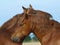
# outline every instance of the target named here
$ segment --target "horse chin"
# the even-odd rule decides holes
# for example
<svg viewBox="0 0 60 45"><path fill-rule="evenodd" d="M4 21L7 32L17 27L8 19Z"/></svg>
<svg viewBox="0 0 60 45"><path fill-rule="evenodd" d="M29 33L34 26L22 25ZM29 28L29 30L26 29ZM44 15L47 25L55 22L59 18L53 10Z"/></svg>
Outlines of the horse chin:
<svg viewBox="0 0 60 45"><path fill-rule="evenodd" d="M10 39L14 42L20 43L18 42L20 42L20 38L19 37L15 37Z"/></svg>

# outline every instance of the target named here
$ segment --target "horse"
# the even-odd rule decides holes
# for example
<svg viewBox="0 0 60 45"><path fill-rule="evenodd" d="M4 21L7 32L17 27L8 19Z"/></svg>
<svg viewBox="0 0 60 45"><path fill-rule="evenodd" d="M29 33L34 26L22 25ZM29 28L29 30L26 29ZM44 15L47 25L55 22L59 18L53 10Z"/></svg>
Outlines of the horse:
<svg viewBox="0 0 60 45"><path fill-rule="evenodd" d="M0 27L0 45L22 45L22 42L23 42L25 36L25 33L24 34L22 32L27 32L27 31L24 30L20 30L20 28L23 24L20 23L23 21L24 18L24 13L21 14L18 14L6 22ZM14 39L11 38L14 32L15 33L15 31L20 30L21 32L20 32L21 34L20 35L21 35L20 40L18 40L18 37L16 37ZM28 34L30 31L28 31ZM23 35L22 34L23 34ZM13 41L12 41L13 40Z"/></svg>
<svg viewBox="0 0 60 45"><path fill-rule="evenodd" d="M32 31L36 35L39 41L41 42L41 45L60 45L60 23L56 21L54 19L50 18L52 16L47 14L44 14L44 12L42 12L42 15L41 12L38 13L38 11L37 11L37 14L35 13L36 14L30 13L31 15L35 15L36 17L34 18L33 16L32 21L34 21L35 20L35 22L34 22L35 24L33 24L34 25L34 30ZM30 10L31 13L33 11L34 12L33 10ZM47 15L50 17L46 17ZM29 12L28 15L29 15ZM33 20L33 19L35 19ZM40 14L39 13L40 13ZM36 15L37 15L37 16ZM39 16L39 17L38 17Z"/></svg>
<svg viewBox="0 0 60 45"><path fill-rule="evenodd" d="M47 16L47 15L51 17L51 15L45 14L42 12L42 14L41 14L41 12L38 13L38 11L37 11L37 14L35 13L36 14L30 13L31 15L35 15L36 17L35 18L33 16L32 21L34 21L35 20L35 22L34 22L35 24L33 24L34 25L34 30L32 31L37 37L39 41L41 42L41 45L60 45L60 23L51 18L48 17L44 17ZM30 10L31 13L33 11L34 12L33 10ZM28 15L30 14L28 13ZM37 17L36 15L38 15ZM42 15L44 15L42 16ZM35 19L33 20L33 19ZM40 14L39 13L40 13ZM38 17L39 16L39 17Z"/></svg>
<svg viewBox="0 0 60 45"><path fill-rule="evenodd" d="M33 24L34 30L32 31L36 35L39 41L41 42L41 45L60 45L60 23L56 21L52 17L49 13L46 13L46 12L41 12L41 11L38 13L38 11L37 11L37 14L36 13L34 14L32 13L31 12L34 12L34 10L32 9L29 10L30 12L28 13L29 16L29 13L30 13L30 15L35 15L36 17L35 18L33 16L32 21L34 21L35 20L35 22L34 22L35 24ZM49 15L47 16L47 15ZM40 16L38 17L38 16ZM33 20L33 19L35 19ZM37 15L37 16L36 15Z"/></svg>
<svg viewBox="0 0 60 45"><path fill-rule="evenodd" d="M60 43L60 23L52 19L52 16L48 13L42 11L36 10L35 10L30 6L31 7L27 9L23 7L24 11L26 11L24 17L25 15L25 17L24 21L20 22L23 23L23 24L20 29L19 31L18 29L14 34L13 32L13 37L17 37L20 38L20 34L21 36L20 31L21 30L26 30L27 30L28 33L28 30L34 33L37 37L38 39L41 43L41 45L60 45L59 41ZM23 34L25 33L27 32L22 32ZM26 35L27 34L25 34L25 35ZM19 36L18 37L18 35L19 35Z"/></svg>
<svg viewBox="0 0 60 45"><path fill-rule="evenodd" d="M28 34L32 32L37 36L38 39L41 42L41 45L60 45L59 40L60 38L59 38L60 32L59 32L60 27L59 26L60 26L59 24L60 24L60 23L58 23L57 21L53 20L53 18L51 14L47 13L48 12L40 11L40 10L34 10L30 4L30 7L28 8L23 7L25 13L24 13L25 19L21 22L21 24L23 23L23 25L20 27L20 30L18 30L15 33L13 33L12 39L14 39L14 37L18 37L19 40L20 40L20 36L21 36L21 34L20 34L21 31L20 30L27 30L27 32L30 31L29 33L27 33ZM22 35L25 33L26 33L26 32L22 32L23 34ZM58 26L59 25L59 26ZM57 33L56 33L57 32ZM25 34L26 35L26 34ZM56 37L56 38L55 38Z"/></svg>

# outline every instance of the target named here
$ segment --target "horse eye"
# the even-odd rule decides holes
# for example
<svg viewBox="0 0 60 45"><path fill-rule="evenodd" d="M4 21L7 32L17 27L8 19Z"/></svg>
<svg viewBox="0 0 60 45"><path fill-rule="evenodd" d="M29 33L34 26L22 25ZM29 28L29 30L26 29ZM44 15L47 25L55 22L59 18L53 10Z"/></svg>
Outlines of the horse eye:
<svg viewBox="0 0 60 45"><path fill-rule="evenodd" d="M54 24L55 23L50 24L53 26Z"/></svg>
<svg viewBox="0 0 60 45"><path fill-rule="evenodd" d="M23 23L21 23L20 26L23 26Z"/></svg>
<svg viewBox="0 0 60 45"><path fill-rule="evenodd" d="M35 14L36 14L36 12L32 13Z"/></svg>

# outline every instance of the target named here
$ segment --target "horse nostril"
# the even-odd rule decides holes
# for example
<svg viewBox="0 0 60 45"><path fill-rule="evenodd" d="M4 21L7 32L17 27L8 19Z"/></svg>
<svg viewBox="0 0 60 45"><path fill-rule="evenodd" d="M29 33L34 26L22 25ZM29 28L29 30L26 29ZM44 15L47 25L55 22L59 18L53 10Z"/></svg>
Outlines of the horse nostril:
<svg viewBox="0 0 60 45"><path fill-rule="evenodd" d="M17 37L13 37L15 38L11 38L13 42L20 42L20 39Z"/></svg>

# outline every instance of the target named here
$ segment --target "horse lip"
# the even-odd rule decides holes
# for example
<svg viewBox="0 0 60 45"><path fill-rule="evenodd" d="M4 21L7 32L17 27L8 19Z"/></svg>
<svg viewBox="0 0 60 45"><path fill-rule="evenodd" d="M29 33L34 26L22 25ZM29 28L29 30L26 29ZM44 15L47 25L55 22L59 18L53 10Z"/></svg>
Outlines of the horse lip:
<svg viewBox="0 0 60 45"><path fill-rule="evenodd" d="M16 37L10 39L14 42L18 42L16 43L20 42L20 38Z"/></svg>

